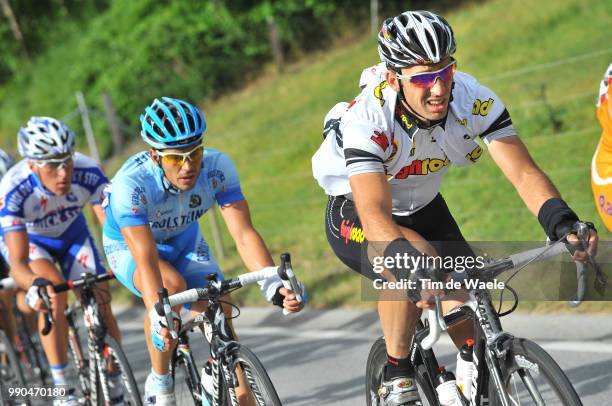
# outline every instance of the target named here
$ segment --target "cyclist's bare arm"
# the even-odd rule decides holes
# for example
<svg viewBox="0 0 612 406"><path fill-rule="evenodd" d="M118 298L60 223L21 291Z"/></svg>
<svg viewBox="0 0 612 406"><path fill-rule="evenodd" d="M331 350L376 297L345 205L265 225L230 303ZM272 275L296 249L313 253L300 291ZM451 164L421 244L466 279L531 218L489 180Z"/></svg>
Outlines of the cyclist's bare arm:
<svg viewBox="0 0 612 406"><path fill-rule="evenodd" d="M247 269L252 272L257 271L265 267L274 265L272 258L262 238L252 224L248 204L246 200L240 200L220 207L221 214L236 245L239 254L244 262Z"/></svg>
<svg viewBox="0 0 612 406"><path fill-rule="evenodd" d="M515 188L530 211L537 216L541 207L548 199L561 196L558 191L549 179L533 160L520 138L513 136L493 141L488 148L493 159ZM598 237L594 230L590 230L588 251L590 255L595 255L597 247ZM582 251L577 251L574 256L575 260L583 261L587 260L587 254ZM574 235L569 235L568 241L577 242L578 238Z"/></svg>
<svg viewBox="0 0 612 406"><path fill-rule="evenodd" d="M134 260L137 272L139 272L141 285L140 288L146 308L150 311L158 300L158 290L163 286L162 279L159 267L159 256L153 234L149 225L144 223L144 225L132 226L121 228L121 232Z"/></svg>
<svg viewBox="0 0 612 406"><path fill-rule="evenodd" d="M385 175L381 173L365 173L351 176L349 180L355 205L366 236L369 241L391 241L403 237L399 228L392 219L392 202L390 189Z"/></svg>
<svg viewBox="0 0 612 406"><path fill-rule="evenodd" d="M265 267L274 265L272 258L262 238L252 224L249 208L246 200L241 200L221 207L221 213L230 233L236 244L237 249L247 269L252 272L257 271ZM297 302L295 294L283 287L280 290L280 294L285 297L283 307L291 312L296 312L303 308L301 304Z"/></svg>
<svg viewBox="0 0 612 406"><path fill-rule="evenodd" d="M103 226L106 219L106 213L105 211L100 204L94 204L96 205L91 205L91 209L93 212L99 223Z"/></svg>
<svg viewBox="0 0 612 406"><path fill-rule="evenodd" d="M529 210L535 215L537 215L541 207L547 199L561 196L555 187L549 179L533 160L523 142L516 136L512 136L493 141L488 147L490 154L494 161L515 188Z"/></svg>
<svg viewBox="0 0 612 406"><path fill-rule="evenodd" d="M10 272L18 287L24 290L28 290L34 280L37 276L33 273L28 264L29 262L29 239L26 230L15 230L11 231L5 232L5 239L9 254L9 260Z"/></svg>

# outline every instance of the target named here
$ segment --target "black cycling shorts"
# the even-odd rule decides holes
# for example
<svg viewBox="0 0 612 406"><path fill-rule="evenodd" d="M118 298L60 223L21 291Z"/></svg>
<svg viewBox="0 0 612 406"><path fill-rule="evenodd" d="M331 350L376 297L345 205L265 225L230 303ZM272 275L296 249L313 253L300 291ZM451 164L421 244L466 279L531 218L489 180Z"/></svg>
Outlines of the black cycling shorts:
<svg viewBox="0 0 612 406"><path fill-rule="evenodd" d="M330 196L326 211L326 233L328 241L337 257L351 269L372 280L380 278L380 275L375 274L369 261L364 260L368 242L364 234L361 222L357 215L354 202L342 196ZM431 243L441 257L476 256L461 233L442 196L438 194L430 203L417 212L409 216L393 216L393 220L400 226L408 228L420 234L423 238Z"/></svg>

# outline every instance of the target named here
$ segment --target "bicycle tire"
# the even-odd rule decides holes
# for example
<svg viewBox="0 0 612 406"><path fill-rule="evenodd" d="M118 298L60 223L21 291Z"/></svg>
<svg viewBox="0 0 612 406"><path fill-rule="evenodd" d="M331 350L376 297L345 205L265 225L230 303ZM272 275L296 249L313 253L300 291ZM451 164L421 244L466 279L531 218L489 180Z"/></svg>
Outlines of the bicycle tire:
<svg viewBox="0 0 612 406"><path fill-rule="evenodd" d="M184 405L193 402L194 406L199 406L203 403L198 399L194 393L196 391L201 391L199 377L196 382L193 382L189 369L188 360L183 355L179 353L177 348L173 356L172 364L173 368L172 367L173 380L175 384L175 393L177 404ZM195 367L197 372L197 367Z"/></svg>
<svg viewBox="0 0 612 406"><path fill-rule="evenodd" d="M28 400L22 401L13 400L4 398L7 388L25 387L26 382L20 365L18 356L11 342L8 338L3 330L0 330L0 370L1 390L0 397L5 405L27 405L31 404Z"/></svg>
<svg viewBox="0 0 612 406"><path fill-rule="evenodd" d="M142 399L135 379L127 358L118 342L112 337L112 336L108 335L105 338L105 344L109 350L107 354L113 357L115 366L118 367L121 373L124 392L124 404L132 406L142 406ZM104 405L104 398L100 390L98 393L98 403L99 405L101 400ZM98 371L98 373L103 373L102 371ZM101 382L98 377L98 382Z"/></svg>
<svg viewBox="0 0 612 406"><path fill-rule="evenodd" d="M386 345L384 337L379 337L373 344L370 350L366 364L365 390L367 406L379 406L380 402L378 394L378 390L382 381L382 374L383 368L386 363ZM424 365L420 364L415 365L415 379L421 399L421 404L425 405L434 406L438 405L435 389L431 385L427 376L427 371ZM427 403L423 403L424 399Z"/></svg>
<svg viewBox="0 0 612 406"><path fill-rule="evenodd" d="M517 390L515 375L523 371L533 378L538 378L536 384L541 395L546 395L541 399L546 405L582 406L582 402L571 383L563 371L550 355L536 343L527 339L514 338L511 343L506 356L504 360L500 360L500 367L504 384L513 400L519 405L528 404L532 405L536 402L533 398L527 399L529 403L520 403L521 392L529 393L526 386L524 390ZM501 405L498 392L491 378L489 388L489 398L491 406ZM542 390L542 378L547 381L550 389ZM552 391L556 397L556 401L550 398Z"/></svg>
<svg viewBox="0 0 612 406"><path fill-rule="evenodd" d="M240 365L244 373L246 380L258 406L283 406L265 368L261 362L253 352L247 347L236 342L231 354L234 361L234 367ZM230 396L228 395L226 404L231 404ZM224 373L222 368L220 368L222 376Z"/></svg>

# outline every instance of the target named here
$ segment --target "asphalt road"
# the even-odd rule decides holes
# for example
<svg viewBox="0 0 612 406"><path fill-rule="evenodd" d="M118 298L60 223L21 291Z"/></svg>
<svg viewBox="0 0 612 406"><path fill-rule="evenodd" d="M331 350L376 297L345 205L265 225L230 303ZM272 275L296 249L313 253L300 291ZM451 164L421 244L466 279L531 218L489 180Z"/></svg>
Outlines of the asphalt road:
<svg viewBox="0 0 612 406"><path fill-rule="evenodd" d="M371 312L343 310L325 311L305 311L298 315L285 317L274 309L249 309L244 310L236 322L237 330L242 342L248 345L259 357L266 367L284 404L292 406L329 405L365 405L364 382L365 365L370 346L380 334L376 315ZM585 405L607 405L612 397L612 316L584 315L513 315L502 319L503 327L517 336L529 338L543 346L563 368L579 393ZM123 345L141 389L150 367L142 333L142 309L134 308L117 312L123 336ZM447 336L443 336L435 349L441 364L454 365L456 352ZM207 356L207 346L196 336L192 341L193 350L203 358Z"/></svg>

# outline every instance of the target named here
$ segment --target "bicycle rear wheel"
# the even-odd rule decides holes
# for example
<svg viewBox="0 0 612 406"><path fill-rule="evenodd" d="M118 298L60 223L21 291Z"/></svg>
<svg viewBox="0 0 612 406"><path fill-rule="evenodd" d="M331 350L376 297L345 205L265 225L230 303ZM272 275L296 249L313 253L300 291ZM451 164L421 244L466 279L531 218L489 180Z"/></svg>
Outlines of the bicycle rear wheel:
<svg viewBox="0 0 612 406"><path fill-rule="evenodd" d="M500 366L503 381L506 392L514 405L550 405L581 406L582 402L569 380L563 371L549 354L537 344L527 339L514 338L509 349L505 359L500 361ZM490 405L495 406L501 405L500 395L491 378L489 388Z"/></svg>
<svg viewBox="0 0 612 406"><path fill-rule="evenodd" d="M240 366L255 401L255 404L259 406L280 406L282 405L277 393L263 365L253 352L249 348L237 343L232 352L234 367ZM226 402L229 406L231 403L231 393Z"/></svg>
<svg viewBox="0 0 612 406"><path fill-rule="evenodd" d="M371 348L366 365L366 376L365 380L366 392L366 406L380 406L380 398L378 394L378 390L382 382L382 378L383 368L386 363L386 346L384 337L379 337L374 343ZM420 396L422 405L434 406L438 405L435 391L431 386L427 377L426 368L421 364L415 366L416 372L415 379Z"/></svg>
<svg viewBox="0 0 612 406"><path fill-rule="evenodd" d="M114 372L120 373L121 378L120 381L122 385L124 404L134 406L142 406L142 400L134 377L131 368L125 355L121 347L113 337L108 334L105 338L106 349L103 352L105 358L104 361L104 367L110 366L111 362L114 368ZM98 391L98 405L101 399L103 401L103 394ZM104 370L99 370L98 373L105 373ZM107 383L108 381L108 374L107 376Z"/></svg>
<svg viewBox="0 0 612 406"><path fill-rule="evenodd" d="M6 405L30 405L28 400L19 401L9 398L5 398L8 388L24 388L26 383L17 355L11 342L6 335L4 331L0 330L0 388L1 392L0 394L1 402Z"/></svg>

